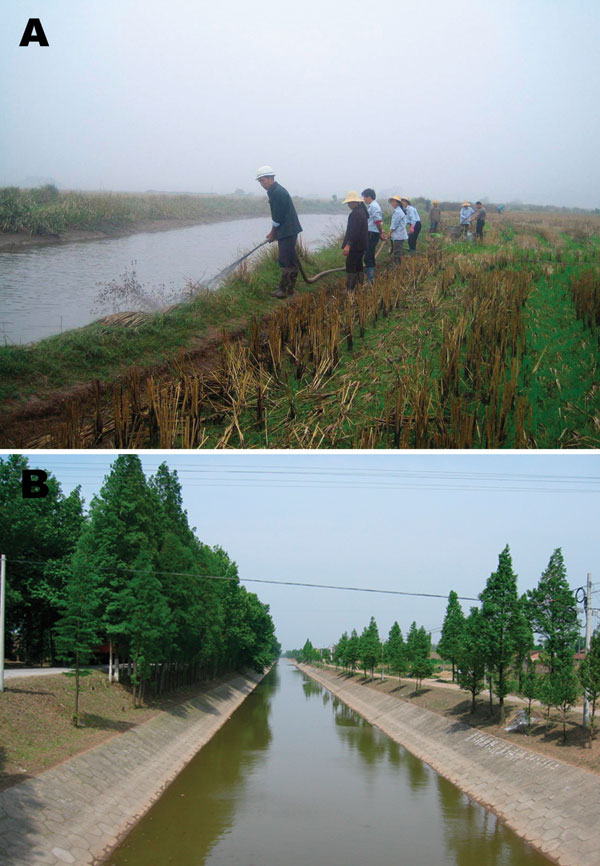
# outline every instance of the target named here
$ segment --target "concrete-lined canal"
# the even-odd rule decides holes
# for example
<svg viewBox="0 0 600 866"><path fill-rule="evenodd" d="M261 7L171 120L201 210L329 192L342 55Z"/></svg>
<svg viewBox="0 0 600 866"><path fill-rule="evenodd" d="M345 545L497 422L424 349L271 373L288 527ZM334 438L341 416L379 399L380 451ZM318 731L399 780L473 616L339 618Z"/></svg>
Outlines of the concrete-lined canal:
<svg viewBox="0 0 600 866"><path fill-rule="evenodd" d="M264 679L180 775L106 862L115 866L193 866L235 864L239 866L314 866L325 863L334 866L387 866L394 862L432 866L541 866L550 862L521 840L490 813L331 695L327 690L287 663L282 662Z"/></svg>

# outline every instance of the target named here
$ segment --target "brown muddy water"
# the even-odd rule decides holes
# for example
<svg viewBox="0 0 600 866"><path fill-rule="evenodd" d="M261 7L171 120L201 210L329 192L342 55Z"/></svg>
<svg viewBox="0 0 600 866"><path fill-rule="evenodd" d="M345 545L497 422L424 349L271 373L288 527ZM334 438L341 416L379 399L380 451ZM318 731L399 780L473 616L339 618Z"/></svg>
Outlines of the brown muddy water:
<svg viewBox="0 0 600 866"><path fill-rule="evenodd" d="M190 763L105 863L113 866L342 866L548 866L549 862L484 809L293 666L282 660L247 698L230 719Z"/></svg>
<svg viewBox="0 0 600 866"><path fill-rule="evenodd" d="M0 344L27 343L87 324L105 315L124 310L151 311L182 299L187 280L206 282L246 252L261 242L270 228L270 220L265 217L190 226L161 232L144 232L124 237L28 248L20 251L0 253ZM326 245L334 234L342 229L345 218L324 214L301 214L303 242L312 250ZM124 274L130 277L134 271L136 291L125 298L105 289L113 283L122 284Z"/></svg>

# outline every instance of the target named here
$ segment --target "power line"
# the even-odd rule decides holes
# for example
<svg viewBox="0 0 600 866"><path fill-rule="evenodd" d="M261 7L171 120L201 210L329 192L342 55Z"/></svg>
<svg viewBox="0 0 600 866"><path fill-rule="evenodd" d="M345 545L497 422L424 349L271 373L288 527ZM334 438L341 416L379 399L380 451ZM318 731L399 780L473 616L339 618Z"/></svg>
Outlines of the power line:
<svg viewBox="0 0 600 866"><path fill-rule="evenodd" d="M331 585L325 584L294 581L279 581L264 579L254 579L235 576L225 576L207 575L195 573L168 572L151 570L139 570L124 566L118 566L124 570L139 574L148 574L170 576L199 577L214 580L236 581L266 584L280 586L294 586L345 591L398 595L415 597L440 598L447 600L448 594L438 594L373 588ZM42 565L46 562L15 559L11 562ZM459 599L469 601L479 601L479 598L458 596Z"/></svg>

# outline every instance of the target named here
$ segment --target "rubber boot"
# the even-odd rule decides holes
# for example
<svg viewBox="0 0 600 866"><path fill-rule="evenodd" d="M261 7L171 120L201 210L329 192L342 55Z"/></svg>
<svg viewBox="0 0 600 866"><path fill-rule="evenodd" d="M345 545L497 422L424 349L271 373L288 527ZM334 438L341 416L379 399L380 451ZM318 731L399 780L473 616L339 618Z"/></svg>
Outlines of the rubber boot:
<svg viewBox="0 0 600 866"><path fill-rule="evenodd" d="M353 291L356 287L359 275L355 273L346 273L346 287L348 291Z"/></svg>
<svg viewBox="0 0 600 866"><path fill-rule="evenodd" d="M376 270L375 266L367 266L369 267L365 267L365 271L367 278L370 283L373 283L375 278L375 270Z"/></svg>
<svg viewBox="0 0 600 866"><path fill-rule="evenodd" d="M296 281L298 276L298 267L294 267L289 269L289 280L287 288L287 295L290 296L294 294Z"/></svg>
<svg viewBox="0 0 600 866"><path fill-rule="evenodd" d="M365 273L364 271L357 273L357 282L359 287L362 287L364 283Z"/></svg>
<svg viewBox="0 0 600 866"><path fill-rule="evenodd" d="M271 292L271 296L281 299L287 297L288 292L289 280L289 268L282 268L281 273L279 286Z"/></svg>

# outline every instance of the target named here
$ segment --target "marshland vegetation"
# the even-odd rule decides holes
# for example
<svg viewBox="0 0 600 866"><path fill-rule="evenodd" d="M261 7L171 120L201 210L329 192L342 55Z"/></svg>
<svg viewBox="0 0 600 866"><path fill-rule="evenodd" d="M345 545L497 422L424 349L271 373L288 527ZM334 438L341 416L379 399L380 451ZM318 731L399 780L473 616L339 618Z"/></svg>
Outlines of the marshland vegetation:
<svg viewBox="0 0 600 866"><path fill-rule="evenodd" d="M230 195L160 193L156 192L134 193L63 191L50 183L37 188L25 189L17 187L0 187L0 232L39 236L60 235L70 231L104 231L108 233L129 228L141 222L170 220L183 221L212 222L247 216L258 216L269 213L266 198L239 193ZM314 212L330 212L335 206L332 202L298 199L297 204ZM342 210L337 204L337 212Z"/></svg>
<svg viewBox="0 0 600 866"><path fill-rule="evenodd" d="M85 393L68 397L40 436L29 426L18 443L12 430L8 443L41 447L394 448L570 448L600 446L600 275L600 218L560 214L514 213L489 219L485 244L451 243L441 238L423 238L420 255L405 259L399 269L379 267L376 283L348 295L337 275L302 291L290 302L277 306L268 295L278 269L272 250L254 268L242 268L219 292L199 294L170 313L138 316L130 328L103 323L4 354L12 372L12 392L24 393L24 363L49 383L65 374L64 359L70 357L70 374L81 363L80 379L97 380ZM308 259L311 273L341 263L336 244ZM209 355L198 352L200 328L204 337L215 336ZM144 368L153 344L155 370Z"/></svg>

